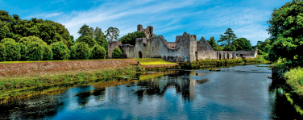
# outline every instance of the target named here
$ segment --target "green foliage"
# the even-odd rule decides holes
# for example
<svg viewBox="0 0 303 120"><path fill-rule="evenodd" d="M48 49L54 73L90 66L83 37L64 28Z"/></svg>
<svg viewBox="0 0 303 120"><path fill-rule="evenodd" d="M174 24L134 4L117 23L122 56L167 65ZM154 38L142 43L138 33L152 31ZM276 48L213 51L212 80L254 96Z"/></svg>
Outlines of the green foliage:
<svg viewBox="0 0 303 120"><path fill-rule="evenodd" d="M222 51L223 49L223 47L218 45L215 40L214 37L210 37L210 40L207 40L207 41L215 51Z"/></svg>
<svg viewBox="0 0 303 120"><path fill-rule="evenodd" d="M26 45L19 43L20 48L20 52L21 56L20 60L27 60L27 58L28 50Z"/></svg>
<svg viewBox="0 0 303 120"><path fill-rule="evenodd" d="M1 43L8 42L17 42L13 39L9 38L5 38L1 40Z"/></svg>
<svg viewBox="0 0 303 120"><path fill-rule="evenodd" d="M25 37L21 38L19 42L22 45L18 45L21 47L21 55L22 60L52 60L53 58L53 54L51 48L51 46L48 46L44 41L37 37L33 36L27 36L29 37ZM34 47L36 48L33 48Z"/></svg>
<svg viewBox="0 0 303 120"><path fill-rule="evenodd" d="M69 47L73 45L70 39L70 37L69 33L65 27L62 24L47 20L45 20L33 18L30 20L24 20L20 19L18 15L13 15L13 17L7 14L9 13L0 9L0 37L7 38L12 38L14 39L18 42L22 37L32 36L36 36L41 39L48 44L59 41L62 41Z"/></svg>
<svg viewBox="0 0 303 120"><path fill-rule="evenodd" d="M78 42L73 46L71 48L71 58L74 59L88 59L90 55L90 50L88 44L84 42Z"/></svg>
<svg viewBox="0 0 303 120"><path fill-rule="evenodd" d="M98 44L105 49L106 53L108 52L108 43L106 39L105 35L96 35L95 39L97 43Z"/></svg>
<svg viewBox="0 0 303 120"><path fill-rule="evenodd" d="M26 37L22 37L18 42L27 46L32 43L35 42L37 42L41 44L47 45L45 42L38 37L34 36L30 36Z"/></svg>
<svg viewBox="0 0 303 120"><path fill-rule="evenodd" d="M27 60L35 61L36 60L43 60L44 46L45 45L38 43L40 42L32 42L29 44L27 44L28 51Z"/></svg>
<svg viewBox="0 0 303 120"><path fill-rule="evenodd" d="M233 45L225 45L223 49L225 51L236 51L236 47Z"/></svg>
<svg viewBox="0 0 303 120"><path fill-rule="evenodd" d="M81 26L80 31L79 29L78 34L80 34L80 36L88 36L93 37L93 33L89 27L88 25L84 24L85 25Z"/></svg>
<svg viewBox="0 0 303 120"><path fill-rule="evenodd" d="M270 47L270 39L266 39L263 43L263 41L258 41L256 47L258 47L258 54L261 55L266 55L267 54Z"/></svg>
<svg viewBox="0 0 303 120"><path fill-rule="evenodd" d="M144 32L140 31L135 31L137 32L129 33L126 35L122 37L121 37L119 41L123 42L121 43L124 44L129 44L134 45L136 41L136 38L146 38L146 36Z"/></svg>
<svg viewBox="0 0 303 120"><path fill-rule="evenodd" d="M43 45L43 51L44 49L43 54L43 60L52 60L53 58L53 54L51 46L47 45Z"/></svg>
<svg viewBox="0 0 303 120"><path fill-rule="evenodd" d="M112 53L112 57L115 58L120 58L122 54L122 51L117 47L115 47Z"/></svg>
<svg viewBox="0 0 303 120"><path fill-rule="evenodd" d="M113 39L116 39L117 41L119 34L119 29L114 27L109 27L105 32L106 34L106 38L108 38L108 41L113 41Z"/></svg>
<svg viewBox="0 0 303 120"><path fill-rule="evenodd" d="M254 49L252 47L250 41L245 38L240 38L238 39L237 39L231 43L233 44L231 45L235 46L237 52L238 51L250 51Z"/></svg>
<svg viewBox="0 0 303 120"><path fill-rule="evenodd" d="M7 57L6 53L7 54L6 50L5 45L4 45L0 43L0 61L2 61L6 60L6 55Z"/></svg>
<svg viewBox="0 0 303 120"><path fill-rule="evenodd" d="M51 45L52 50L53 54L53 59L56 60L67 60L70 56L70 51L66 45L61 41L60 42L56 42L52 44Z"/></svg>
<svg viewBox="0 0 303 120"><path fill-rule="evenodd" d="M224 47L224 50L228 51L237 49L234 47L233 46L231 43L236 39L234 38L237 38L235 34L233 32L231 28L228 28L224 34L227 34L225 35L219 35L221 36L219 41L218 39L218 42L221 42Z"/></svg>
<svg viewBox="0 0 303 120"><path fill-rule="evenodd" d="M6 35L10 33L10 30L6 23L5 23L0 20L0 40L1 40L7 37L9 35Z"/></svg>
<svg viewBox="0 0 303 120"><path fill-rule="evenodd" d="M4 38L6 39L2 40L6 42L2 43L5 47L6 51L6 59L4 60L11 61L15 61L20 59L21 57L20 51L20 47L18 43L17 43L12 39L8 38Z"/></svg>
<svg viewBox="0 0 303 120"><path fill-rule="evenodd" d="M97 44L96 40L95 40L90 36L84 36L80 38L77 42L84 42L88 44L90 48L94 46L96 44Z"/></svg>
<svg viewBox="0 0 303 120"><path fill-rule="evenodd" d="M91 58L94 59L105 59L106 57L106 52L104 48L97 44L95 44L91 49Z"/></svg>
<svg viewBox="0 0 303 120"><path fill-rule="evenodd" d="M275 8L272 14L272 18L267 22L270 24L268 31L271 35L270 40L270 45L268 52L269 53L268 58L271 61L275 62L279 60L280 58L284 59L285 57L285 62L290 63L289 65L292 67L298 66L303 64L303 37L302 33L303 29L303 1L293 1L287 3L277 10Z"/></svg>

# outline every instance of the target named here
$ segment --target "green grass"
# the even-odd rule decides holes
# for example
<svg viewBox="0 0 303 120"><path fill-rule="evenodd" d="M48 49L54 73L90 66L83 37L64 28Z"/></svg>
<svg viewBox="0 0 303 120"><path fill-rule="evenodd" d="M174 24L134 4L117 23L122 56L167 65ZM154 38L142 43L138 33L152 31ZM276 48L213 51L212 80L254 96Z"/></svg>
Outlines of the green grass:
<svg viewBox="0 0 303 120"><path fill-rule="evenodd" d="M141 65L157 65L172 64L178 64L176 63L166 61L161 58L134 58L134 60L139 61Z"/></svg>

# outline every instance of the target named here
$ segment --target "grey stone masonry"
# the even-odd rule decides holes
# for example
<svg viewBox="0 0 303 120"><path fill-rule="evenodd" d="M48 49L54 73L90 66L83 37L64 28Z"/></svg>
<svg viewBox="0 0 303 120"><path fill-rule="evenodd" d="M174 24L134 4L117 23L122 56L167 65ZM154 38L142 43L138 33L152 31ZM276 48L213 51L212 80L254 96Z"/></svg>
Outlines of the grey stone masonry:
<svg viewBox="0 0 303 120"><path fill-rule="evenodd" d="M245 58L253 58L257 57L258 53L258 49L256 48L252 51L215 51L203 37L198 42L196 35L191 35L185 32L180 36L176 36L175 42L169 42L161 35L157 36L153 36L153 26L148 26L145 30L140 23L137 27L137 31L142 31L146 34L146 38L136 38L136 45L125 44L121 44L121 42L115 41L108 43L108 58L112 58L112 52L115 47L119 47L123 53L122 57L125 58L162 58L168 61L175 62L186 62L195 61L201 59L227 59L240 58L238 57Z"/></svg>

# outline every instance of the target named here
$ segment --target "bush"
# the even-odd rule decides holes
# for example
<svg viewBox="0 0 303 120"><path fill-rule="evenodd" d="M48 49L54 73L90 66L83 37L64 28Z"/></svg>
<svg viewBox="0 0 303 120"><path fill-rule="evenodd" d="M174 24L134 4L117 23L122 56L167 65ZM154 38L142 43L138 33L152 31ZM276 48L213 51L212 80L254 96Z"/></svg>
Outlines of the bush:
<svg viewBox="0 0 303 120"><path fill-rule="evenodd" d="M38 43L47 45L47 43L43 41L43 40L38 37L33 36L29 36L27 37L23 37L17 42L23 44L27 46L29 46L27 45L33 42L38 42Z"/></svg>
<svg viewBox="0 0 303 120"><path fill-rule="evenodd" d="M43 60L52 60L53 58L53 54L51 46L47 45L43 45L43 51L44 49L43 56Z"/></svg>
<svg viewBox="0 0 303 120"><path fill-rule="evenodd" d="M60 42L56 42L51 44L51 46L53 54L53 59L56 60L66 60L70 58L70 51L67 46L68 45L65 45L61 40Z"/></svg>
<svg viewBox="0 0 303 120"><path fill-rule="evenodd" d="M91 50L91 58L94 59L105 59L106 57L106 52L104 48L97 44L95 44L93 48Z"/></svg>
<svg viewBox="0 0 303 120"><path fill-rule="evenodd" d="M28 53L27 60L42 60L43 58L43 56L44 46L37 42L33 42L33 43L28 44Z"/></svg>
<svg viewBox="0 0 303 120"><path fill-rule="evenodd" d="M1 41L4 41L3 45L5 46L6 52L6 59L4 59L8 61L12 61L19 60L21 58L20 49L20 48L19 44L15 42L15 40L8 38L6 38Z"/></svg>
<svg viewBox="0 0 303 120"><path fill-rule="evenodd" d="M117 47L115 47L112 53L112 57L115 58L120 58L122 54L122 51Z"/></svg>
<svg viewBox="0 0 303 120"><path fill-rule="evenodd" d="M80 38L77 42L83 42L87 43L90 48L94 46L96 44L97 44L96 40L89 36L84 36Z"/></svg>
<svg viewBox="0 0 303 120"><path fill-rule="evenodd" d="M17 42L13 39L9 38L5 38L1 40L1 43L8 42Z"/></svg>
<svg viewBox="0 0 303 120"><path fill-rule="evenodd" d="M21 56L20 60L27 60L27 58L28 50L26 45L19 43L20 48L20 52Z"/></svg>
<svg viewBox="0 0 303 120"><path fill-rule="evenodd" d="M83 42L78 42L73 46L71 48L71 58L74 59L89 59L90 54L90 50L87 43Z"/></svg>
<svg viewBox="0 0 303 120"><path fill-rule="evenodd" d="M7 52L6 54L6 49L4 45L0 43L0 61L2 61L6 60L6 56Z"/></svg>

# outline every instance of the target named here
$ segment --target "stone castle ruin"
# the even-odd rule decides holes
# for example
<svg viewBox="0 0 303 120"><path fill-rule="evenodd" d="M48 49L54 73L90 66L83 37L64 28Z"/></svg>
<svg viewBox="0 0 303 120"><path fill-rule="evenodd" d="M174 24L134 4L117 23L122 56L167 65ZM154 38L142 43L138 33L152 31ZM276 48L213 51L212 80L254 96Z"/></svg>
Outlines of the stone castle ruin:
<svg viewBox="0 0 303 120"><path fill-rule="evenodd" d="M165 60L173 62L189 62L196 61L200 59L221 59L244 58L253 58L257 57L258 53L257 47L252 51L215 51L203 37L198 42L196 35L191 35L185 32L180 36L176 36L176 42L167 42L162 35L157 36L153 36L153 26L148 26L145 30L140 23L137 27L137 31L142 31L146 34L146 38L136 38L136 45L124 44L120 43L122 42L114 41L108 43L108 58L112 58L112 52L115 47L119 47L123 53L122 57L125 58L162 58Z"/></svg>

